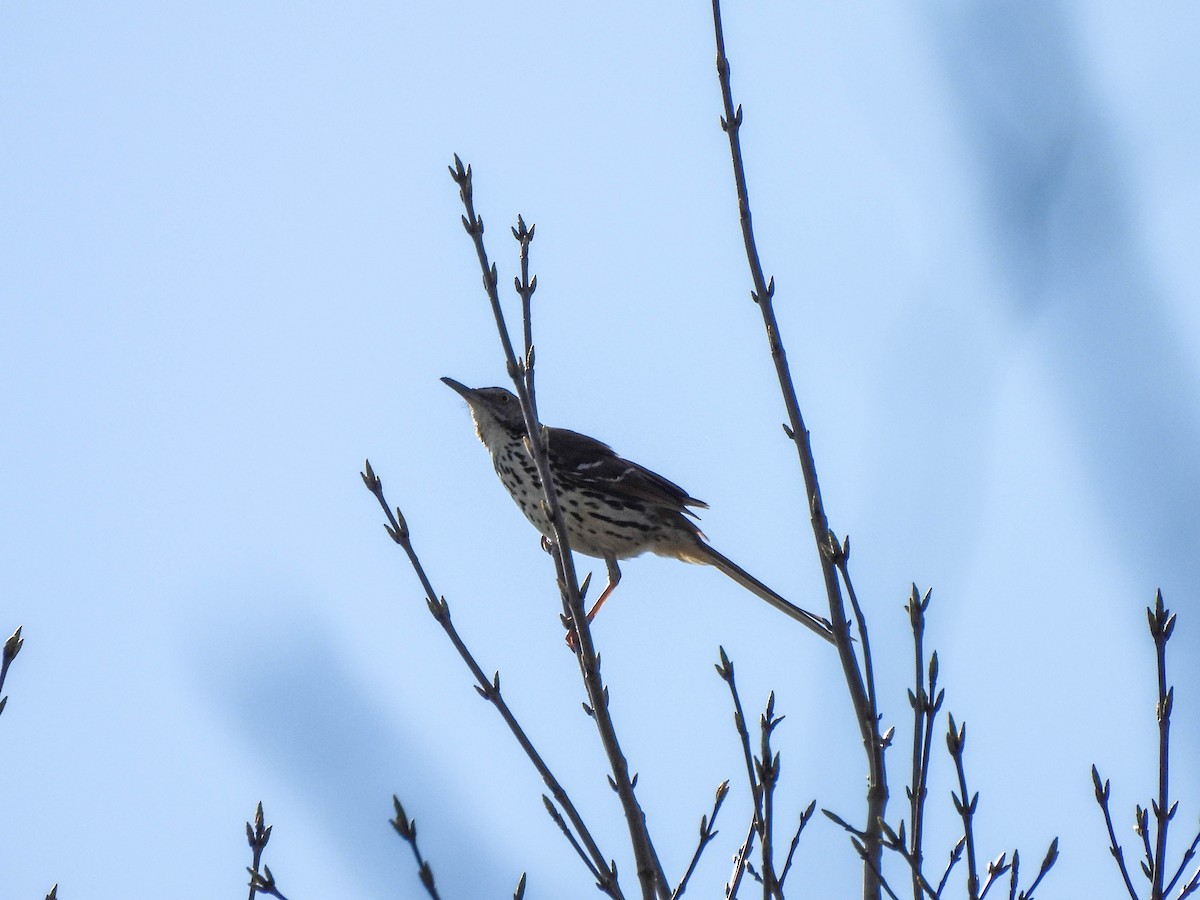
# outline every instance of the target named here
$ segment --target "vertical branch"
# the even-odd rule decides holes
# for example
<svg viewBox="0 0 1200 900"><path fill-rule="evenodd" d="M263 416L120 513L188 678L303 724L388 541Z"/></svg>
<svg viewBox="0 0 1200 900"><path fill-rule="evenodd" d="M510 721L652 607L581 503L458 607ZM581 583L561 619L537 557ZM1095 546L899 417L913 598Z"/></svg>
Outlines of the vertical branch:
<svg viewBox="0 0 1200 900"><path fill-rule="evenodd" d="M914 583L907 608L913 632L914 650L914 689L909 692L909 700L914 712L914 721L912 743L912 780L908 791L912 827L910 849L910 862L913 868L912 881L914 900L918 900L922 896L923 844L924 812L928 794L927 788L934 721L944 699L944 691L937 691L938 662L936 650L926 664L923 646L925 619L931 596L928 590L922 599ZM927 689L924 679L928 677Z"/></svg>
<svg viewBox="0 0 1200 900"><path fill-rule="evenodd" d="M740 739L753 805L751 820L744 840L735 856L734 869L726 886L725 897L729 900L733 900L736 896L752 850L755 837L759 832L762 815L763 791L752 752L742 704L736 685L733 665L722 646L719 650L721 662L716 667L718 674L728 685L734 705L734 723Z"/></svg>
<svg viewBox="0 0 1200 900"><path fill-rule="evenodd" d="M753 284L752 298L759 306L790 423L787 432L795 444L804 478L812 528L818 551L836 645L858 724L868 764L868 781L865 842L868 852L864 873L864 900L878 900L880 895L881 823L885 814L888 794L883 757L883 745L851 640L837 572L827 552L829 527L822 500L809 434L801 414L773 307L774 281L765 277L756 247L739 135L743 110L733 102L728 61L725 50L719 0L712 0L717 66L724 111L720 124L728 137L744 245Z"/></svg>
<svg viewBox="0 0 1200 900"><path fill-rule="evenodd" d="M1165 610L1161 590L1158 590L1154 610L1147 610L1149 625L1156 649L1158 696L1156 711L1159 729L1159 760L1158 799L1151 802L1156 821L1156 839L1154 857L1152 861L1153 879L1151 900L1162 900L1166 866L1166 849L1169 824L1176 809L1169 803L1169 764L1170 720L1173 704L1173 688L1168 688L1166 681L1166 647L1174 628L1176 618Z"/></svg>
<svg viewBox="0 0 1200 900"><path fill-rule="evenodd" d="M544 509L551 524L551 545L564 604L569 610L577 657L588 698L587 710L595 722L612 772L611 783L620 800L629 831L639 881L645 900L669 897L670 889L653 848L644 814L635 796L628 763L619 744L608 708L608 692L600 676L599 664L586 617L568 540L568 533L555 489L542 430L528 385L532 378L532 369L516 358L499 299L497 267L489 262L483 241L484 223L474 210L472 174L456 154L450 174L458 186L466 214L461 218L465 229L471 236L482 271L484 287L492 309L506 361L507 371L513 383L525 417L530 451L544 490ZM533 346L531 328L527 326L530 350Z"/></svg>
<svg viewBox="0 0 1200 900"><path fill-rule="evenodd" d="M1159 735L1158 758L1158 796L1151 800L1149 810L1137 805L1135 815L1135 830L1142 840L1145 860L1140 867L1151 884L1149 900L1164 900L1175 888L1200 844L1200 833L1187 849L1175 873L1168 882L1166 853L1169 826L1178 808L1178 802L1171 803L1169 791L1170 719L1173 707L1174 689L1167 683L1166 650L1177 620L1164 603L1160 589L1156 594L1154 607L1146 610L1150 633L1155 646L1157 683L1156 715ZM1102 811L1109 840L1109 847L1131 900L1138 900L1121 847L1117 839L1110 810L1110 782L1102 779L1094 763L1091 770L1096 800ZM1176 900L1181 900L1200 889L1200 870L1183 886ZM1154 840L1151 844L1149 817L1152 811L1155 822Z"/></svg>
<svg viewBox="0 0 1200 900"><path fill-rule="evenodd" d="M959 793L952 792L952 797L955 807L963 822L963 837L965 842L968 868L967 893L969 900L979 900L979 884L973 828L973 819L979 797L978 792L968 799L963 753L965 742L965 724L957 729L952 714L949 718L949 729L947 735L947 743L949 751L955 763L959 786Z"/></svg>
<svg viewBox="0 0 1200 900"><path fill-rule="evenodd" d="M252 850L252 866L247 869L250 875L248 899L253 900L259 894L274 897L278 900L287 900L279 890L269 867L261 864L262 854L269 840L273 826L265 826L263 808L260 800L257 806L253 829L250 822L245 823L248 842Z"/></svg>
<svg viewBox="0 0 1200 900"><path fill-rule="evenodd" d="M911 839L910 852L914 861L911 875L914 900L920 900L922 893L920 882L920 875L923 865L922 845L923 825L923 813L926 796L921 776L924 768L924 758L922 752L925 721L929 713L929 699L924 687L924 674L923 641L926 607L922 604L914 583L907 609L912 627L914 648L914 690L909 692L909 701L914 713L911 762L912 774L908 794L910 805Z"/></svg>
<svg viewBox="0 0 1200 900"><path fill-rule="evenodd" d="M761 756L758 762L758 781L761 786L762 810L760 821L760 844L762 863L763 900L775 900L782 897L774 867L774 842L773 837L774 815L774 794L780 771L780 753L772 751L771 738L773 731L783 719L774 715L774 691L769 694L764 714L760 717L761 743Z"/></svg>
<svg viewBox="0 0 1200 900"><path fill-rule="evenodd" d="M532 407L536 410L536 401L533 374L534 357L532 333L531 300L537 286L536 274L531 279L529 275L529 248L534 238L536 225L526 228L523 218L518 214L517 226L512 229L513 235L520 245L520 276L514 276L514 287L521 299L524 343L524 359L527 387Z"/></svg>

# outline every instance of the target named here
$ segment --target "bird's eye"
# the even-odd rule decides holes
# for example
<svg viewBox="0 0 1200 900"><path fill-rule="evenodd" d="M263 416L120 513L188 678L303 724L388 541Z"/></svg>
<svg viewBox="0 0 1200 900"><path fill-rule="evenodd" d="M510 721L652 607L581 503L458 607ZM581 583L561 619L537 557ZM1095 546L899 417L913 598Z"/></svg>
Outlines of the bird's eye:
<svg viewBox="0 0 1200 900"><path fill-rule="evenodd" d="M507 394L501 394L499 399L501 403L508 403L510 398Z"/></svg>

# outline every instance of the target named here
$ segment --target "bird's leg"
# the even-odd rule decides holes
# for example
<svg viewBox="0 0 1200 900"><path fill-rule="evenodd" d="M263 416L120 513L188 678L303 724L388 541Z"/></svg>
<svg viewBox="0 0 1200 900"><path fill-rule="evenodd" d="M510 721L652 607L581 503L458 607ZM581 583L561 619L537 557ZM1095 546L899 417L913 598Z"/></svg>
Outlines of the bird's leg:
<svg viewBox="0 0 1200 900"><path fill-rule="evenodd" d="M605 559L608 575L608 583L596 602L587 614L587 619L590 624L604 603L616 588L621 578L621 574L616 558L608 555Z"/></svg>
<svg viewBox="0 0 1200 900"><path fill-rule="evenodd" d="M620 581L621 575L616 559L612 557L605 557L608 574L608 583L598 599L586 616L587 622L590 624L603 604L612 593ZM572 651L577 652L574 639L574 633L568 629L565 642Z"/></svg>

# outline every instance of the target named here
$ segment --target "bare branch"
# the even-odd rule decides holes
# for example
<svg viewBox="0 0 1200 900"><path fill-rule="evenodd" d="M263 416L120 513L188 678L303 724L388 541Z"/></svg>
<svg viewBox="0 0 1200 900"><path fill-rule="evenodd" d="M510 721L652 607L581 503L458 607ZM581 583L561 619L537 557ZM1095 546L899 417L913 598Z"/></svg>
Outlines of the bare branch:
<svg viewBox="0 0 1200 900"><path fill-rule="evenodd" d="M792 866L794 855L798 846L801 835L808 822L811 818L816 808L816 800L813 800L801 814L797 829L791 842L784 866L779 877L779 884L781 892L787 876Z"/></svg>
<svg viewBox="0 0 1200 900"><path fill-rule="evenodd" d="M245 823L248 842L252 850L252 866L247 869L250 876L248 900L252 900L259 894L276 897L280 900L287 900L278 889L271 870L261 863L262 854L270 838L273 826L265 825L263 808L261 800L257 805L253 827L250 822Z"/></svg>
<svg viewBox="0 0 1200 900"><path fill-rule="evenodd" d="M715 794L714 803L710 815L701 817L698 843L688 867L679 883L671 895L670 900L676 900L683 896L688 882L694 871L705 848L715 838L718 833L715 829L716 818L728 794L729 782L725 781L718 788Z"/></svg>
<svg viewBox="0 0 1200 900"><path fill-rule="evenodd" d="M458 186L466 213L463 218L464 225L474 244L481 268L485 290L493 312L509 375L512 380L524 414L530 450L543 488L547 514L551 524L550 539L563 601L569 612L574 647L578 649L578 662L596 727L607 758L629 831L639 882L645 900L658 896L665 900L671 892L649 835L644 812L635 796L628 763L620 746L607 703L607 693L602 680L570 550L568 533L555 489L542 431L534 402L535 394L529 390L534 371L516 358L498 295L496 267L489 263L483 239L484 229L482 219L474 212L472 171L455 155L451 175ZM527 323L529 354L532 358L532 325ZM528 240L521 244L527 250Z"/></svg>
<svg viewBox="0 0 1200 900"><path fill-rule="evenodd" d="M439 900L439 895L435 887L434 878L430 865L423 857L418 846L416 821L407 816L397 796L393 795L395 817L389 821L399 835L410 847L418 866L418 876L423 886L432 900Z"/></svg>
<svg viewBox="0 0 1200 900"><path fill-rule="evenodd" d="M761 816L762 790L756 774L753 754L751 749L749 735L742 704L736 685L734 667L722 645L719 649L721 662L716 665L717 674L728 684L734 706L734 723L741 743L748 781L754 805L753 821L756 826Z"/></svg>
<svg viewBox="0 0 1200 900"><path fill-rule="evenodd" d="M1182 876L1188 864L1195 855L1197 847L1200 846L1200 832L1198 832L1191 843L1189 847L1185 852L1178 868L1175 874L1165 889L1164 895L1168 896ZM1191 880L1193 885L1192 890L1196 890L1195 881L1195 877ZM1200 877L1200 871L1196 874Z"/></svg>
<svg viewBox="0 0 1200 900"><path fill-rule="evenodd" d="M7 638L3 646L3 650L0 656L0 714L2 714L7 702L7 697L2 694L4 684L9 667L22 648L24 643L22 636L22 627L18 626L14 633Z"/></svg>
<svg viewBox="0 0 1200 900"><path fill-rule="evenodd" d="M976 855L973 830L973 820L979 797L978 793L968 797L963 756L966 732L965 724L956 728L954 717L950 715L947 736L947 744L950 754L954 761L959 784L959 792L951 794L956 810L962 819L968 869L967 894L969 900L979 900L979 881L976 863Z"/></svg>
<svg viewBox="0 0 1200 900"><path fill-rule="evenodd" d="M1109 806L1111 785L1107 779L1102 782L1097 767L1093 764L1091 772L1093 780L1096 801L1102 810L1110 842L1110 852L1117 864L1131 900L1139 900L1138 895L1133 885L1125 862L1123 849L1117 840Z"/></svg>
<svg viewBox="0 0 1200 900"><path fill-rule="evenodd" d="M746 835L734 858L734 867L729 881L725 887L725 894L726 900L736 900L742 877L749 867L749 857L753 849L754 840L758 830L758 818L756 813L751 818Z"/></svg>
<svg viewBox="0 0 1200 900"><path fill-rule="evenodd" d="M837 572L825 549L830 531L824 508L808 432L801 414L773 306L774 280L765 278L755 240L740 140L742 109L733 102L729 63L726 56L719 0L712 2L717 67L724 112L720 123L728 138L744 246L753 284L751 296L759 307L788 416L788 431L796 447L804 478L814 538L819 554L835 641L866 753L868 766L867 827L868 864L864 871L864 900L878 900L880 889L878 872L881 858L878 824L884 818L888 796L882 740L850 637Z"/></svg>
<svg viewBox="0 0 1200 900"><path fill-rule="evenodd" d="M1156 900L1165 896L1163 889L1165 879L1167 838L1170 820L1174 811L1169 799L1170 720L1173 704L1173 688L1168 688L1166 669L1166 647L1175 626L1175 617L1164 606L1162 592L1158 590L1154 610L1147 609L1150 630L1155 646L1158 689L1158 699L1156 713L1159 728L1158 793L1157 801L1152 803L1156 824L1156 841L1152 861L1153 880L1151 897Z"/></svg>
<svg viewBox="0 0 1200 900"><path fill-rule="evenodd" d="M376 498L389 522L388 532L404 551L425 592L427 605L431 613L446 634L475 679L478 692L493 705L551 792L556 802L562 807L585 847L605 891L615 898L622 896L618 885L602 853L573 803L521 726L501 693L497 679L490 679L465 644L452 621L448 603L436 593L413 547L408 527L398 507L393 511L384 494L382 483L367 459L361 475L365 485Z"/></svg>
<svg viewBox="0 0 1200 900"><path fill-rule="evenodd" d="M774 716L774 692L770 692L765 711L760 718L761 754L757 766L758 781L762 790L762 812L760 820L760 845L762 864L762 878L765 900L782 897L774 867L773 829L774 825L774 794L780 771L780 754L772 751L771 738L774 730L784 718Z"/></svg>

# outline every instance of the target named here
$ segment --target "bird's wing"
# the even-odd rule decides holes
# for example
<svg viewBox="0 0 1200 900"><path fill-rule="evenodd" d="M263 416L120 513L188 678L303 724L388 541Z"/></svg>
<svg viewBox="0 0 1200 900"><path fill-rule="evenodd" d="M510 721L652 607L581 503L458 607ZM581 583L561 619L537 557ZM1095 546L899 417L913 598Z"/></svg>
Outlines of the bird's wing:
<svg viewBox="0 0 1200 900"><path fill-rule="evenodd" d="M687 507L707 508L707 504L689 495L683 488L652 471L617 455L608 445L582 434L562 428L549 428L548 451L555 459L565 478L575 480L576 485L588 481L611 485L613 490L659 505L691 514Z"/></svg>

